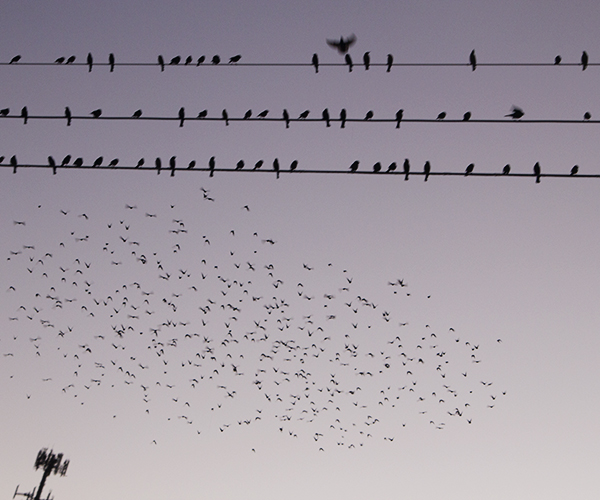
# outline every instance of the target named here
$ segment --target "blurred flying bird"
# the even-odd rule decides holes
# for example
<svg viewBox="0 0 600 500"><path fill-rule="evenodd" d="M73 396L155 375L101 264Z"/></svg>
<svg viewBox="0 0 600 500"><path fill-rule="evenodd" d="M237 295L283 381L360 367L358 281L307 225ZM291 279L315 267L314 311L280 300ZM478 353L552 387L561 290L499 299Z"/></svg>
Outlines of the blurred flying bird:
<svg viewBox="0 0 600 500"><path fill-rule="evenodd" d="M219 55L214 55L212 58L211 63L215 65L217 65L219 64L221 60Z"/></svg>
<svg viewBox="0 0 600 500"><path fill-rule="evenodd" d="M583 51L581 58L581 60L582 70L586 70L589 60L588 55L586 51Z"/></svg>
<svg viewBox="0 0 600 500"><path fill-rule="evenodd" d="M390 72L393 64L393 59L394 59L392 54L388 54L387 57L387 68L386 72Z"/></svg>
<svg viewBox="0 0 600 500"><path fill-rule="evenodd" d="M229 59L229 64L231 64L239 62L242 56L238 54L234 56Z"/></svg>
<svg viewBox="0 0 600 500"><path fill-rule="evenodd" d="M407 181L409 180L410 165L409 160L407 157L404 161L403 165L403 169L405 176L404 180Z"/></svg>
<svg viewBox="0 0 600 500"><path fill-rule="evenodd" d="M357 41L356 36L353 34L346 38L342 37L341 36L339 40L327 39L327 44L331 47L337 49L340 54L344 54L348 52L349 48Z"/></svg>
<svg viewBox="0 0 600 500"><path fill-rule="evenodd" d="M21 58L21 55L16 55L10 60L9 64L14 64L18 62Z"/></svg>
<svg viewBox="0 0 600 500"><path fill-rule="evenodd" d="M67 126L70 126L71 124L72 115L69 107L67 107L69 106L65 107L64 115L67 120Z"/></svg>
<svg viewBox="0 0 600 500"><path fill-rule="evenodd" d="M370 52L365 52L363 56L363 61L365 68L365 70L368 70L370 66Z"/></svg>
<svg viewBox="0 0 600 500"><path fill-rule="evenodd" d="M109 60L110 72L113 72L114 70L115 62L115 58L114 53L110 53L109 56Z"/></svg>
<svg viewBox="0 0 600 500"><path fill-rule="evenodd" d="M539 162L536 162L533 168L534 174L536 177L536 183L538 183L540 182L541 172L541 168Z"/></svg>
<svg viewBox="0 0 600 500"><path fill-rule="evenodd" d="M510 117L514 120L522 118L524 115L524 113L522 109L516 106L513 106L512 109L511 113L510 113L504 116L506 117Z"/></svg>
<svg viewBox="0 0 600 500"><path fill-rule="evenodd" d="M400 128L400 124L403 118L403 114L404 110L402 109L400 109L396 114L396 128Z"/></svg>
<svg viewBox="0 0 600 500"><path fill-rule="evenodd" d="M424 172L425 176L424 177L424 181L427 181L431 171L430 161L426 161L424 167Z"/></svg>
<svg viewBox="0 0 600 500"><path fill-rule="evenodd" d="M472 68L472 71L475 71L477 64L476 56L475 54L475 50L472 50L469 57L469 62Z"/></svg>
<svg viewBox="0 0 600 500"><path fill-rule="evenodd" d="M319 59L317 53L314 53L312 57L312 61L311 62L315 69L315 72L318 73L319 61Z"/></svg>
<svg viewBox="0 0 600 500"><path fill-rule="evenodd" d="M465 176L467 176L473 172L475 166L473 162L466 167L465 174Z"/></svg>
<svg viewBox="0 0 600 500"><path fill-rule="evenodd" d="M346 54L345 57L345 62L348 66L349 68L349 72L351 72L353 67L353 62L351 57L350 54Z"/></svg>
<svg viewBox="0 0 600 500"><path fill-rule="evenodd" d="M341 128L345 128L346 119L347 117L347 113L345 108L343 108L340 113Z"/></svg>
<svg viewBox="0 0 600 500"><path fill-rule="evenodd" d="M328 110L328 108L325 108L322 113L322 118L325 122L326 120L326 126L329 127L330 127L330 116Z"/></svg>

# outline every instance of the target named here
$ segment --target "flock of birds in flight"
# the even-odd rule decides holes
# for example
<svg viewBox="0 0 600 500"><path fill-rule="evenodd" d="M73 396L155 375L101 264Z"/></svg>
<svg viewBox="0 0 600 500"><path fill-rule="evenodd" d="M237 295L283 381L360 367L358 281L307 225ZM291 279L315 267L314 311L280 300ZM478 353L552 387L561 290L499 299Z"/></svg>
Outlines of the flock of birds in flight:
<svg viewBox="0 0 600 500"><path fill-rule="evenodd" d="M140 418L153 418L198 433L237 434L247 427L267 426L278 435L310 440L320 451L332 446L355 448L377 441L398 442L405 426L424 425L441 431L448 425L469 425L505 395L484 374L483 356L502 339L482 343L466 339L452 328L439 328L425 324L408 324L408 318L417 304L430 298L415 296L404 279L393 276L375 292L359 277L331 262L293 262L279 251L276 238L254 231L250 206L239 207L239 222L232 227L209 226L204 218L187 217L174 204L162 211L148 211L130 204L112 214L73 211L66 207L49 209L40 205L32 217L14 221L5 231L12 246L2 265L12 281L4 291L5 309L11 311L0 346L5 383L28 384L23 399L35 399L40 388L82 405L101 401L105 417L119 422L120 412L138 412ZM201 201L208 217L219 205L209 191L202 188ZM109 404L114 394L125 394L132 408ZM46 235L42 227L63 228ZM31 381L32 372L42 380Z"/></svg>

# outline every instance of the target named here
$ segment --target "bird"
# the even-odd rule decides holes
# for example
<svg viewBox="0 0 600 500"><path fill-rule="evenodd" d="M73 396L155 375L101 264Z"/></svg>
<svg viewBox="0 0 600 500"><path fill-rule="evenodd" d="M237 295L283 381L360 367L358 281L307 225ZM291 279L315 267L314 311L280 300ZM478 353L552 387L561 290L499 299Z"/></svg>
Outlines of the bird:
<svg viewBox="0 0 600 500"><path fill-rule="evenodd" d="M591 119L591 113L589 112L585 112L584 115L584 120L586 120L586 121Z"/></svg>
<svg viewBox="0 0 600 500"><path fill-rule="evenodd" d="M132 117L136 118L140 118L142 115L142 111L140 108L133 113Z"/></svg>
<svg viewBox="0 0 600 500"><path fill-rule="evenodd" d="M319 67L319 61L318 54L316 53L314 53L312 57L311 63L314 67L315 68L315 72L318 73Z"/></svg>
<svg viewBox="0 0 600 500"><path fill-rule="evenodd" d="M403 169L405 176L404 180L407 181L409 180L410 164L409 160L407 157L404 161L403 165Z"/></svg>
<svg viewBox="0 0 600 500"><path fill-rule="evenodd" d="M242 56L238 54L239 55L232 56L229 60L229 64L233 64L239 62Z"/></svg>
<svg viewBox="0 0 600 500"><path fill-rule="evenodd" d="M524 113L522 109L516 106L513 106L512 109L511 113L510 113L504 116L506 117L510 117L514 120L522 118L524 115Z"/></svg>
<svg viewBox="0 0 600 500"><path fill-rule="evenodd" d="M581 60L582 70L586 70L586 69L588 65L589 59L588 55L586 51L583 51L581 58Z"/></svg>
<svg viewBox="0 0 600 500"><path fill-rule="evenodd" d="M475 71L477 64L476 56L475 54L475 50L473 49L470 54L469 59L469 63L471 66L472 67L472 71Z"/></svg>
<svg viewBox="0 0 600 500"><path fill-rule="evenodd" d="M563 58L559 55L557 55L554 60L554 64L557 65L559 65L561 63L562 59Z"/></svg>
<svg viewBox="0 0 600 500"><path fill-rule="evenodd" d="M183 127L185 118L185 111L184 107L181 107L178 113L178 117L180 122L180 127Z"/></svg>
<svg viewBox="0 0 600 500"><path fill-rule="evenodd" d="M201 119L206 118L208 112L206 109L198 113L198 118Z"/></svg>
<svg viewBox="0 0 600 500"><path fill-rule="evenodd" d="M24 106L21 111L21 117L23 118L24 122L24 124L27 124L28 116L28 110L26 106Z"/></svg>
<svg viewBox="0 0 600 500"><path fill-rule="evenodd" d="M285 121L286 127L287 128L289 128L289 124L290 120L289 114L286 108L285 110L284 108L283 113L283 120Z"/></svg>
<svg viewBox="0 0 600 500"><path fill-rule="evenodd" d="M94 161L92 167L98 167L102 165L103 161L103 157L101 156Z"/></svg>
<svg viewBox="0 0 600 500"><path fill-rule="evenodd" d="M176 156L172 156L169 161L171 172L170 176L172 177L175 175L176 161Z"/></svg>
<svg viewBox="0 0 600 500"><path fill-rule="evenodd" d="M341 36L339 40L329 39L326 40L328 45L333 48L337 49L340 54L344 54L348 52L349 48L355 43L357 39L355 35L353 34L346 38L342 37Z"/></svg>
<svg viewBox="0 0 600 500"><path fill-rule="evenodd" d="M71 155L66 155L62 161L61 163L61 167L67 166L70 162L71 158Z"/></svg>
<svg viewBox="0 0 600 500"><path fill-rule="evenodd" d="M66 60L66 64L71 64L75 62L76 58L77 57L73 55L71 56Z"/></svg>
<svg viewBox="0 0 600 500"><path fill-rule="evenodd" d="M465 172L465 176L467 176L473 172L475 166L474 163L471 163L466 167Z"/></svg>
<svg viewBox="0 0 600 500"><path fill-rule="evenodd" d="M352 58L351 58L350 54L346 54L345 57L345 62L348 66L349 68L349 72L352 72L353 64Z"/></svg>
<svg viewBox="0 0 600 500"><path fill-rule="evenodd" d="M376 173L380 172L382 167L380 162L376 162L373 166L373 172Z"/></svg>
<svg viewBox="0 0 600 500"><path fill-rule="evenodd" d="M470 111L466 112L463 116L463 121L469 121L471 117L471 112Z"/></svg>
<svg viewBox="0 0 600 500"><path fill-rule="evenodd" d="M541 172L541 167L539 163L540 162L536 162L533 168L534 174L536 177L536 183L538 183L540 182Z"/></svg>
<svg viewBox="0 0 600 500"><path fill-rule="evenodd" d="M397 165L396 162L392 162L388 167L387 172L393 172L397 169Z"/></svg>
<svg viewBox="0 0 600 500"><path fill-rule="evenodd" d="M427 181L431 171L430 161L426 161L424 167L424 181Z"/></svg>
<svg viewBox="0 0 600 500"><path fill-rule="evenodd" d="M4 108L0 110L0 116L4 116L2 117L8 116L9 112L10 114L10 109L8 108Z"/></svg>
<svg viewBox="0 0 600 500"><path fill-rule="evenodd" d="M261 159L256 162L254 168L252 169L256 170L261 168L261 167L264 163L265 162Z"/></svg>
<svg viewBox="0 0 600 500"><path fill-rule="evenodd" d="M330 116L328 110L328 108L325 108L322 113L322 118L325 122L326 120L326 126L329 127L330 127Z"/></svg>
<svg viewBox="0 0 600 500"><path fill-rule="evenodd" d="M210 177L213 177L216 161L214 156L213 156L209 159L209 163Z"/></svg>
<svg viewBox="0 0 600 500"><path fill-rule="evenodd" d="M341 128L345 128L346 119L347 117L347 113L345 108L343 108L340 113Z"/></svg>
<svg viewBox="0 0 600 500"><path fill-rule="evenodd" d="M57 64L61 64L65 61L65 57L60 57L55 60L56 65Z"/></svg>
<svg viewBox="0 0 600 500"><path fill-rule="evenodd" d="M261 112L256 116L259 118L266 118L266 117L268 114L269 110L265 110Z"/></svg>
<svg viewBox="0 0 600 500"><path fill-rule="evenodd" d="M101 116L102 112L102 110L100 109L95 109L97 110L93 110L90 114L95 118L99 118Z"/></svg>
<svg viewBox="0 0 600 500"><path fill-rule="evenodd" d="M299 115L299 119L305 119L307 118L309 114L309 110L306 110Z"/></svg>
<svg viewBox="0 0 600 500"><path fill-rule="evenodd" d="M169 63L171 65L177 65L179 64L181 60L181 56L176 56L172 58Z"/></svg>
<svg viewBox="0 0 600 500"><path fill-rule="evenodd" d="M145 164L145 160L144 158L140 158L140 161L139 159L136 165L136 168L140 168L141 167Z"/></svg>
<svg viewBox="0 0 600 500"><path fill-rule="evenodd" d="M446 112L442 112L437 115L436 120L441 120L445 119L446 115Z"/></svg>
<svg viewBox="0 0 600 500"><path fill-rule="evenodd" d="M579 169L578 165L574 165L571 170L570 173L571 176L573 176L577 174Z"/></svg>
<svg viewBox="0 0 600 500"><path fill-rule="evenodd" d="M110 53L109 56L109 60L110 72L113 72L114 70L115 62L115 58L114 53Z"/></svg>
<svg viewBox="0 0 600 500"><path fill-rule="evenodd" d="M227 109L223 109L222 114L222 119L225 120L225 123L227 127L229 124L229 119L228 114L226 110Z"/></svg>
<svg viewBox="0 0 600 500"><path fill-rule="evenodd" d="M18 162L15 154L10 159L10 164L13 168L13 173L16 173ZM50 156L49 159L51 158Z"/></svg>
<svg viewBox="0 0 600 500"><path fill-rule="evenodd" d="M394 59L392 54L388 54L387 57L387 63L386 61L387 67L386 72L390 72L393 64L393 61Z"/></svg>
<svg viewBox="0 0 600 500"><path fill-rule="evenodd" d="M275 158L273 162L273 169L276 173L276 178L279 179L279 171L280 165L279 167L279 162L278 158Z"/></svg>
<svg viewBox="0 0 600 500"><path fill-rule="evenodd" d="M159 156L155 160L155 167L157 170L157 175L159 175L161 171L162 166L162 162Z"/></svg>
<svg viewBox="0 0 600 500"><path fill-rule="evenodd" d="M198 66L204 63L206 59L205 55L203 55L199 57L197 61L197 66Z"/></svg>
<svg viewBox="0 0 600 500"><path fill-rule="evenodd" d="M236 169L236 170L240 170L243 169L244 165L245 165L244 160L240 160L237 162Z"/></svg>
<svg viewBox="0 0 600 500"><path fill-rule="evenodd" d="M400 124L403 118L403 114L404 110L402 109L400 109L396 114L396 128L400 128Z"/></svg>
<svg viewBox="0 0 600 500"><path fill-rule="evenodd" d="M191 160L193 161L190 161L187 168L189 169L193 169L195 166L196 165L196 161L195 160Z"/></svg>
<svg viewBox="0 0 600 500"><path fill-rule="evenodd" d="M190 65L192 63L193 59L193 58L190 54L185 60L184 64L186 65Z"/></svg>
<svg viewBox="0 0 600 500"><path fill-rule="evenodd" d="M502 170L503 175L508 175L510 172L510 168L511 170L510 164L506 164L503 168L503 172Z"/></svg>
<svg viewBox="0 0 600 500"><path fill-rule="evenodd" d="M252 111L250 108L244 115L243 119L249 119L252 115Z"/></svg>
<svg viewBox="0 0 600 500"><path fill-rule="evenodd" d="M92 71L93 63L93 57L91 53L88 53L86 61L88 66L88 72L90 72Z"/></svg>
<svg viewBox="0 0 600 500"><path fill-rule="evenodd" d="M9 62L9 64L14 64L18 62L21 58L21 55L15 55Z"/></svg>
<svg viewBox="0 0 600 500"><path fill-rule="evenodd" d="M114 168L118 165L119 161L119 160L117 157L109 162L108 167Z"/></svg>
<svg viewBox="0 0 600 500"><path fill-rule="evenodd" d="M163 57L162 55L158 55L158 63L161 69L161 71L164 71L165 62Z"/></svg>
<svg viewBox="0 0 600 500"><path fill-rule="evenodd" d="M290 165L290 171L295 171L298 165L298 160L293 160Z"/></svg>
<svg viewBox="0 0 600 500"><path fill-rule="evenodd" d="M79 157L75 159L73 163L73 166L77 167L81 167L83 164L83 158Z"/></svg>
<svg viewBox="0 0 600 500"><path fill-rule="evenodd" d="M211 63L215 65L217 65L219 64L221 60L219 55L214 55L211 60Z"/></svg>
<svg viewBox="0 0 600 500"><path fill-rule="evenodd" d="M67 106L65 109L64 113L65 117L67 120L67 126L70 126L71 124L72 115L71 112L70 108Z"/></svg>
<svg viewBox="0 0 600 500"><path fill-rule="evenodd" d="M370 64L370 52L368 51L364 53L363 57L363 61L365 68L365 70L369 70Z"/></svg>
<svg viewBox="0 0 600 500"><path fill-rule="evenodd" d="M374 114L375 113L371 110L367 112L365 118L363 119L367 120L371 120L373 118Z"/></svg>

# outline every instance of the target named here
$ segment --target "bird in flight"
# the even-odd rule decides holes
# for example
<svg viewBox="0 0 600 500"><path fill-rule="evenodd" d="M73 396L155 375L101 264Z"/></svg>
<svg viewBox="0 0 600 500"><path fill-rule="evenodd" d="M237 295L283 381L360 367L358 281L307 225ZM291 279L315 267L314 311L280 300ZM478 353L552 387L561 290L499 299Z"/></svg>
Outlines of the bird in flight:
<svg viewBox="0 0 600 500"><path fill-rule="evenodd" d="M346 38L342 37L338 40L332 39L327 39L327 44L331 47L337 49L340 54L344 54L348 52L349 48L355 43L357 39L355 35L353 34Z"/></svg>

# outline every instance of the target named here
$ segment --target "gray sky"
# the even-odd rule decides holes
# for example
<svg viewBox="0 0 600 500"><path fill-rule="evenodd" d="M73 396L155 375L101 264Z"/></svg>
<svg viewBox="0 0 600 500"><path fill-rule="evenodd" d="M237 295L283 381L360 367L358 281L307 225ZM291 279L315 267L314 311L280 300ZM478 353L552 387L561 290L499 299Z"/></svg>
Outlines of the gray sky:
<svg viewBox="0 0 600 500"><path fill-rule="evenodd" d="M32 489L42 476L32 467L39 448L53 448L72 460L66 478L50 477L48 485L57 500L119 498L303 498L522 499L597 498L598 485L598 286L600 282L597 179L533 177L418 176L283 174L178 171L174 177L150 171L20 169L16 172L0 170L1 279L0 394L0 496ZM26 105L30 115L62 115L66 105L79 117L101 107L105 116L176 116L182 105L190 117L207 108L209 118L269 110L269 117L280 117L284 107L293 119L306 109L317 118L326 107L334 119L344 107L351 118L393 118L402 107L405 118L459 118L469 110L475 119L503 119L515 105L525 110L525 119L597 120L597 66L468 67L469 53L475 48L479 62L548 62L579 63L583 50L597 63L599 6L593 2L297 2L40 2L12 0L3 4L0 61L23 56L16 66L2 66L2 107L16 114ZM0 155L36 165L71 154L89 164L99 156L128 165L176 156L178 166L194 160L204 169L213 155L219 168L232 168L243 158L247 171L261 158L267 171L277 157L285 170L296 159L300 170L345 170L358 159L361 172L409 159L414 172L430 161L433 171L499 172L509 163L513 173L531 173L537 161L544 172L598 174L597 124L453 123L365 123L302 123L195 121L110 121L18 120L0 120ZM344 61L325 41L354 33L358 39L350 51L356 65L351 73L345 68L217 66L115 67L25 66L24 62L51 62L60 56L106 62L111 51L119 62L156 62L157 58L243 55L241 62L309 62L315 52L323 63ZM392 52L396 62L449 62L466 64L459 67L361 67L365 51L379 64Z"/></svg>

